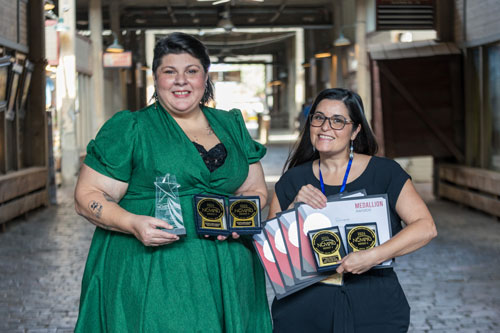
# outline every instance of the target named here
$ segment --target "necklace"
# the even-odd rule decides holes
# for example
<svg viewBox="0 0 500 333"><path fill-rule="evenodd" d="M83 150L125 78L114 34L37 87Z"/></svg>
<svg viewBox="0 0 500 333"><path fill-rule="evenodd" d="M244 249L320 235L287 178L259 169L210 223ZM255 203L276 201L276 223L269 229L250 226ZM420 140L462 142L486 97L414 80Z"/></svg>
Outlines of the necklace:
<svg viewBox="0 0 500 333"><path fill-rule="evenodd" d="M342 185L339 193L342 193L345 189L348 177L352 163L353 159L353 156L354 155L350 154L348 163L346 171L344 177ZM326 195L325 192L325 188L321 170L320 166L321 162L320 158L318 161L319 174L321 189L323 194Z"/></svg>
<svg viewBox="0 0 500 333"><path fill-rule="evenodd" d="M194 133L192 133L188 135L186 131L186 134L187 136L192 138L192 141L200 143L200 137L199 137L201 133L198 132L198 135ZM209 124L208 126L204 128L205 134L207 136L213 135L214 133L214 132Z"/></svg>
<svg viewBox="0 0 500 333"><path fill-rule="evenodd" d="M210 135L214 134L214 132L209 123L208 126L204 129L208 132L205 134Z"/></svg>
<svg viewBox="0 0 500 333"><path fill-rule="evenodd" d="M204 129L206 132L206 134L207 136L215 134L209 123L208 124ZM159 112L158 111L158 108L157 103L159 102L155 101L155 111ZM193 135L193 136L195 139L196 142L198 139L196 135Z"/></svg>

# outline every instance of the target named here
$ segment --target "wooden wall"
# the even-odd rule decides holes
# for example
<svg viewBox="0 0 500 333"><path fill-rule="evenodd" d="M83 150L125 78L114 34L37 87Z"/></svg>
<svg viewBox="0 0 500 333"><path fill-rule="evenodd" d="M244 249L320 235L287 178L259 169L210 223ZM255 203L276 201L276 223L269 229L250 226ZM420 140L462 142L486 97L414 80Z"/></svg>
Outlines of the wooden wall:
<svg viewBox="0 0 500 333"><path fill-rule="evenodd" d="M48 179L47 163L48 159L47 150L47 121L45 107L45 61L43 0L0 0L1 11L0 16L0 56L9 59L9 75L7 81L7 100L4 106L0 111L0 224L39 206L48 205L47 185Z"/></svg>
<svg viewBox="0 0 500 333"><path fill-rule="evenodd" d="M439 158L453 158L458 161L463 160L464 134L463 124L464 118L462 87L461 55L440 55L436 56L386 60L373 62L374 70L373 80L374 92L374 104L373 127L378 140L382 144L381 153L392 158L430 155Z"/></svg>
<svg viewBox="0 0 500 333"><path fill-rule="evenodd" d="M500 173L493 171L482 169L449 164L443 164L439 166L439 173L438 196L446 198L458 202L462 204L485 212L492 215L500 218Z"/></svg>

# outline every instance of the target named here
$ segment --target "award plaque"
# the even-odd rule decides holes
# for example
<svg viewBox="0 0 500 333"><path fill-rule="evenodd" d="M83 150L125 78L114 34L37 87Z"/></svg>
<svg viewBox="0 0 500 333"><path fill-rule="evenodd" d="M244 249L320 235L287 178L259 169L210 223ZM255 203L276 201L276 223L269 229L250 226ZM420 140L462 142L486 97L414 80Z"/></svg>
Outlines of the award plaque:
<svg viewBox="0 0 500 333"><path fill-rule="evenodd" d="M339 266L339 262L345 255L345 251L342 242L339 229L338 227L330 227L327 228L309 231L308 234L312 250L313 251L318 272L328 271L335 269Z"/></svg>
<svg viewBox="0 0 500 333"><path fill-rule="evenodd" d="M170 229L161 229L167 232L180 236L186 236L186 231L183 220L182 210L178 193L178 187L181 186L177 183L175 175L167 174L162 177L156 177L154 183L156 192L155 209L155 217L168 223L174 228Z"/></svg>
<svg viewBox="0 0 500 333"><path fill-rule="evenodd" d="M229 197L228 202L228 217L230 229L231 232L236 232L239 234L256 234L260 233L262 229L261 225L260 210L260 200L258 196L240 196L238 197Z"/></svg>
<svg viewBox="0 0 500 333"><path fill-rule="evenodd" d="M198 234L207 235L228 235L230 232L227 225L225 207L225 198L221 196L211 195L194 195L194 211L197 222L196 225Z"/></svg>
<svg viewBox="0 0 500 333"><path fill-rule="evenodd" d="M377 225L375 222L373 223L347 224L345 227L345 231L347 242L348 253L364 250L368 250L378 245Z"/></svg>

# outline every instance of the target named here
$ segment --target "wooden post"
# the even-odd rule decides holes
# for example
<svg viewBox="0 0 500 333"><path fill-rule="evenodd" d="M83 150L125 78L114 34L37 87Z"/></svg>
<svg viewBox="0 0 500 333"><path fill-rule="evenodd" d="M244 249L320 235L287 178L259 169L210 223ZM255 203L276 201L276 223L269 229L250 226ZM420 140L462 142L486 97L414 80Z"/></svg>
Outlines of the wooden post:
<svg viewBox="0 0 500 333"><path fill-rule="evenodd" d="M64 19L64 23L69 29L66 31L59 31L60 41L60 50L59 65L57 69L57 77L56 81L57 91L57 108L60 118L61 156L61 172L63 183L72 185L75 181L79 166L79 154L77 145L75 125L76 72L75 41L75 0L65 0L64 4L59 9L59 17Z"/></svg>
<svg viewBox="0 0 500 333"><path fill-rule="evenodd" d="M120 87L120 89L113 90L113 107L112 114L120 110L127 108L127 94L126 73L127 69L107 69L113 71L113 80L115 87ZM111 0L109 8L110 16L110 23L112 32L116 35L119 42L124 47L124 42L122 36L120 28L120 8L118 0Z"/></svg>
<svg viewBox="0 0 500 333"><path fill-rule="evenodd" d="M357 87L357 91L363 101L366 118L370 124L371 118L371 107L370 84L370 80L369 67L366 44L366 0L356 0L356 40L355 51L358 62L356 75Z"/></svg>
<svg viewBox="0 0 500 333"><path fill-rule="evenodd" d="M332 88L340 87L344 87L343 77L342 64L342 60L344 52L342 47L337 47L333 46L333 52L332 59L330 80L330 84ZM342 0L334 0L332 4L333 12L333 23L332 33L333 37L332 44L338 38L343 25L342 14Z"/></svg>
<svg viewBox="0 0 500 333"><path fill-rule="evenodd" d="M25 121L27 127L24 133L23 148L23 157L25 166L46 166L48 163L47 128L47 119L45 111L45 35L43 1L29 1L29 7L30 17L28 21L29 37L29 58L35 65L31 80L29 97Z"/></svg>

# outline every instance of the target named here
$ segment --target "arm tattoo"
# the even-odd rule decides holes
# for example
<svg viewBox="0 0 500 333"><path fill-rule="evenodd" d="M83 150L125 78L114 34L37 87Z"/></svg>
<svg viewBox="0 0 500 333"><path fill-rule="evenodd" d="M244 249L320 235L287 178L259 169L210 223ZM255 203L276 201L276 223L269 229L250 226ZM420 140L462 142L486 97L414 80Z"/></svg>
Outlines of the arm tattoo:
<svg viewBox="0 0 500 333"><path fill-rule="evenodd" d="M106 200L106 201L111 202L115 202L116 204L116 200L110 196L105 193L103 193L103 195Z"/></svg>
<svg viewBox="0 0 500 333"><path fill-rule="evenodd" d="M102 214L102 210L103 206L99 202L92 200L89 204L89 208L96 218L100 218Z"/></svg>

